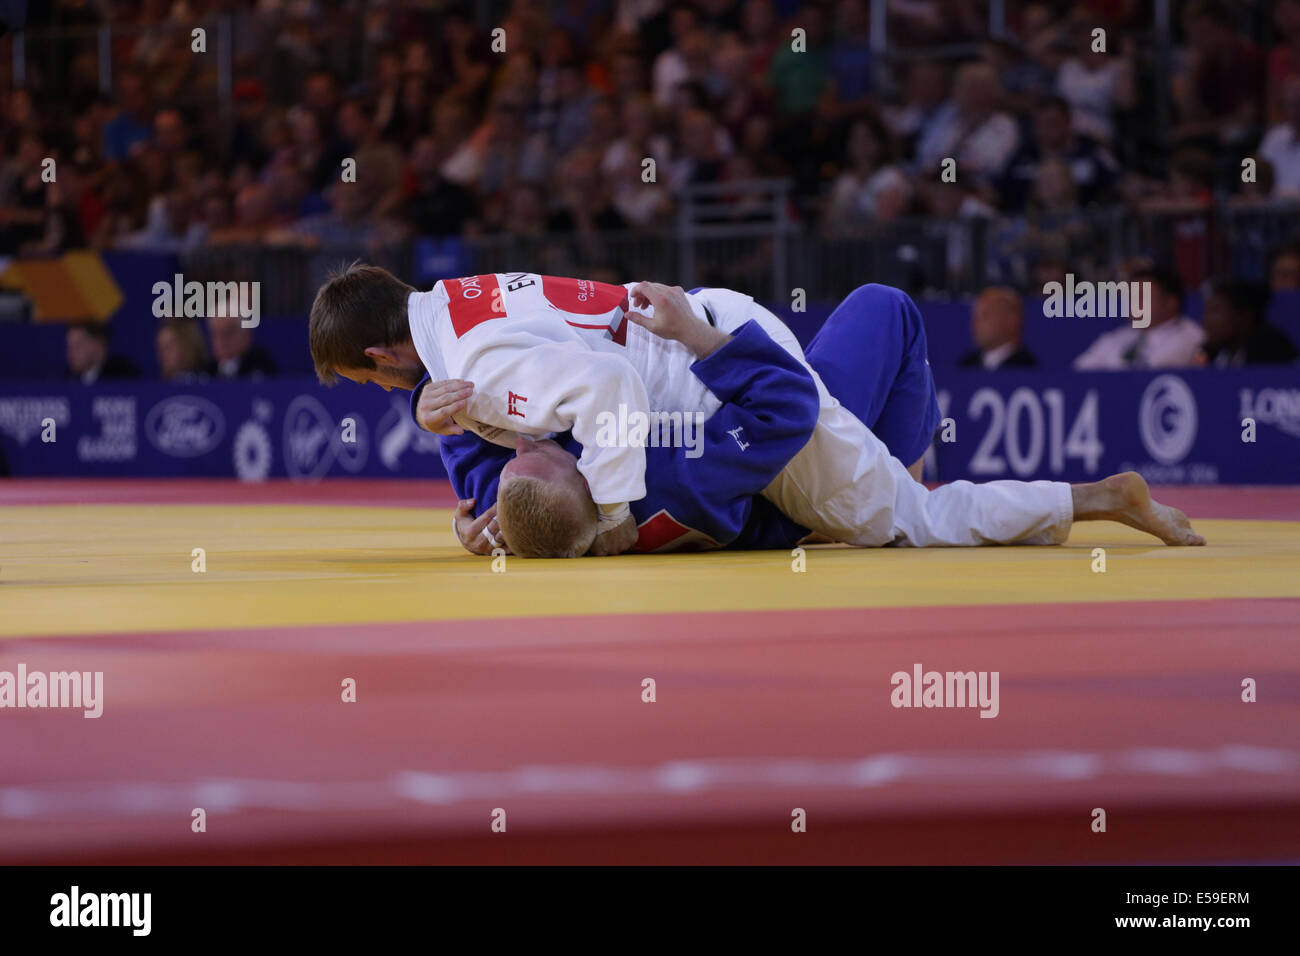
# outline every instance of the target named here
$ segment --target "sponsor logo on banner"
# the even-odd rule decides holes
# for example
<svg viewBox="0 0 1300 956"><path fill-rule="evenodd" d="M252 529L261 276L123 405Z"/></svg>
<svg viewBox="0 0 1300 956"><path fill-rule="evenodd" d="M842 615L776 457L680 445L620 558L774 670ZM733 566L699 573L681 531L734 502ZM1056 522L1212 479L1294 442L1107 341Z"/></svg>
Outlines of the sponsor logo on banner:
<svg viewBox="0 0 1300 956"><path fill-rule="evenodd" d="M65 397L0 398L0 433L7 435L23 446L42 431L44 419L51 418L59 429L67 426L71 419L70 400Z"/></svg>
<svg viewBox="0 0 1300 956"><path fill-rule="evenodd" d="M1212 461L1185 462L1196 442L1199 426L1198 407L1194 394L1183 379L1175 375L1163 374L1152 379L1145 388L1138 409L1138 432L1143 447L1152 460L1145 462L1120 462L1118 471L1135 470L1151 483L1216 483L1219 479L1219 466Z"/></svg>
<svg viewBox="0 0 1300 956"><path fill-rule="evenodd" d="M1240 410L1239 419L1251 418L1260 424L1268 424L1293 437L1300 438L1300 389L1284 389L1262 388L1262 389L1240 389Z"/></svg>
<svg viewBox="0 0 1300 956"><path fill-rule="evenodd" d="M81 435L77 443L77 458L84 463L129 461L136 457L136 398L132 396L101 396L94 399L92 406L92 416L100 425L99 436Z"/></svg>
<svg viewBox="0 0 1300 956"><path fill-rule="evenodd" d="M390 407L380 419L376 427L376 448L381 463L390 471L400 471L403 457L409 450L417 454L438 454L440 446L440 436L419 428L410 417L408 401L394 397Z"/></svg>
<svg viewBox="0 0 1300 956"><path fill-rule="evenodd" d="M232 461L235 473L240 480L248 482L261 482L269 478L273 456L272 441L267 427L274 419L274 406L270 400L255 397L252 402L251 418L243 422L235 434L232 446Z"/></svg>
<svg viewBox="0 0 1300 956"><path fill-rule="evenodd" d="M1194 394L1182 379L1173 375L1159 375L1148 384L1141 399L1139 409L1139 433L1144 447L1156 462L1165 465L1177 464L1185 458L1195 444L1198 428L1198 410Z"/></svg>
<svg viewBox="0 0 1300 956"><path fill-rule="evenodd" d="M256 482L265 481L269 476L273 454L271 439L265 428L258 422L249 420L243 423L236 433L232 449L233 463L236 475L241 481Z"/></svg>
<svg viewBox="0 0 1300 956"><path fill-rule="evenodd" d="M218 407L207 399L191 395L176 395L163 400L153 407L145 418L144 431L151 444L162 453L175 457L186 458L201 456L210 452L218 446L225 432L224 416Z"/></svg>
<svg viewBox="0 0 1300 956"><path fill-rule="evenodd" d="M283 451L286 471L291 479L301 481L314 481L326 474L336 461L345 470L352 473L359 472L364 466L368 456L368 437L363 416L354 413L335 419L318 400L310 395L299 395L289 405L285 415L283 435ZM350 417L356 421L356 442L343 442L340 423L343 417Z"/></svg>

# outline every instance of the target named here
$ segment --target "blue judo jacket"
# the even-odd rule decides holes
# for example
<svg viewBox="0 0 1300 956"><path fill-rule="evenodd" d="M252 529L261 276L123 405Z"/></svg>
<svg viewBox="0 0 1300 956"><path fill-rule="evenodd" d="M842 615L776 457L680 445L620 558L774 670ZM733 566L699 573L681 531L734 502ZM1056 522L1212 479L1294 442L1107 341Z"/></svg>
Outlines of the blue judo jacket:
<svg viewBox="0 0 1300 956"><path fill-rule="evenodd" d="M817 386L804 366L771 339L756 321L748 321L716 353L691 365L691 370L723 404L704 424L695 447L646 447L646 497L629 504L640 531L634 552L660 552L725 548L748 549L791 548L808 533L760 496L762 491L809 440L819 415ZM474 498L477 515L495 503L501 468L515 453L469 433L440 438L442 459L458 499ZM577 457L581 447L567 432L555 439ZM412 416L423 385L431 379L427 375L412 393Z"/></svg>

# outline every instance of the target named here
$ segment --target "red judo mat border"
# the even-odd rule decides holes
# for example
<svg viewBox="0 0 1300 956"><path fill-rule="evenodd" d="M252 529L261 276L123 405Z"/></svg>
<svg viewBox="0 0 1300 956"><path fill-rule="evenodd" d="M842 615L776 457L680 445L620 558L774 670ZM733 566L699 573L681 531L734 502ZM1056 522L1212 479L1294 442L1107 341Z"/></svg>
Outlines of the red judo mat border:
<svg viewBox="0 0 1300 956"><path fill-rule="evenodd" d="M659 827L446 838L433 835L408 835L237 847L216 846L178 851L123 848L107 852L14 858L8 865L154 866L371 865L417 866L438 865L876 865L919 866L1193 864L1199 865L1288 862L1278 856L1278 847L1300 847L1300 811L1290 805L1226 807L1209 813L1201 810L1132 811L1123 815L1123 829L1110 831L1114 839L1080 828L1078 818L1048 814L989 815L964 818L813 822L806 832L795 834L783 820L726 827Z"/></svg>
<svg viewBox="0 0 1300 956"><path fill-rule="evenodd" d="M86 722L69 720L62 741L21 731L0 740L0 766L23 769L24 783L0 788L0 855L11 862L798 862L839 863L1189 862L1295 859L1300 847L1300 752L1284 722L1299 696L1296 632L1300 599L1177 602L581 617L476 622L472 631L445 621L12 640L0 649L37 667L122 668L123 719L109 738L76 733ZM939 664L972 654L1005 667L1003 719L956 724L940 714L890 712L883 693L862 694L861 679L916 660ZM159 836L160 818L213 798L229 804L202 840ZM309 687L331 685L344 665L370 693L365 709L342 713ZM660 675L667 711L621 702L647 666ZM1274 704L1231 704L1242 669L1259 677ZM512 806L514 829L501 843L488 836L485 813L500 800ZM788 830L790 806L805 806L816 826L797 836ZM1091 834L1087 813L1100 802L1112 816L1107 835ZM222 736L204 731L219 717Z"/></svg>
<svg viewBox="0 0 1300 956"><path fill-rule="evenodd" d="M250 484L230 479L181 478L177 479L52 479L18 478L0 481L0 506L63 504L220 504L239 505L282 504L454 508L457 499L446 479L329 479L315 483L301 483L280 479ZM1300 521L1300 486L1241 486L1153 485L1153 492L1162 502L1180 508L1194 518Z"/></svg>

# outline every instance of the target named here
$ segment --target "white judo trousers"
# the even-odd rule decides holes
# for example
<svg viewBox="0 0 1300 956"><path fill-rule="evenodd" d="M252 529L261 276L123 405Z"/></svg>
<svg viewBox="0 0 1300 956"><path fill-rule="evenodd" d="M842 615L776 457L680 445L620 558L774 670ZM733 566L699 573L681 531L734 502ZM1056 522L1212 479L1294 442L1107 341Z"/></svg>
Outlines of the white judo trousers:
<svg viewBox="0 0 1300 956"><path fill-rule="evenodd" d="M885 445L832 395L806 360L796 337L778 317L741 293L723 289L702 289L689 298L706 304L722 331L733 332L751 318L758 321L771 338L804 364L816 382L821 402L819 418L811 439L762 494L795 522L843 543L866 548L888 545L922 547L1000 544L1060 544L1066 540L1074 517L1071 487L1064 482L1000 480L977 484L960 480L930 491L911 477L904 463L891 456Z"/></svg>

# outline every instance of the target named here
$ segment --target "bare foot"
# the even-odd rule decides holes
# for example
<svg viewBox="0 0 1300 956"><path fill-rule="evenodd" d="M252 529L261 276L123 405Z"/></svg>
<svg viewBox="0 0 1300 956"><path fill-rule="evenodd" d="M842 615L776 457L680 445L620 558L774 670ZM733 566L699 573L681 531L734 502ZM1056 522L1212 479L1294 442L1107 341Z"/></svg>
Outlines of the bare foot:
<svg viewBox="0 0 1300 956"><path fill-rule="evenodd" d="M1109 476L1100 483L1106 498L1102 516L1156 536L1169 546L1202 546L1206 544L1205 538L1195 532L1185 514L1179 510L1152 500L1147 482L1136 471Z"/></svg>

